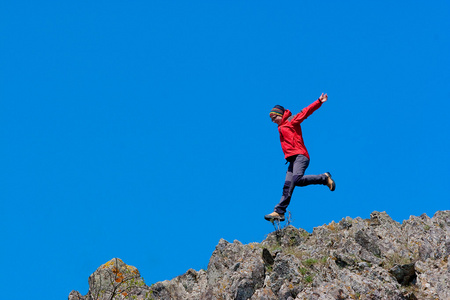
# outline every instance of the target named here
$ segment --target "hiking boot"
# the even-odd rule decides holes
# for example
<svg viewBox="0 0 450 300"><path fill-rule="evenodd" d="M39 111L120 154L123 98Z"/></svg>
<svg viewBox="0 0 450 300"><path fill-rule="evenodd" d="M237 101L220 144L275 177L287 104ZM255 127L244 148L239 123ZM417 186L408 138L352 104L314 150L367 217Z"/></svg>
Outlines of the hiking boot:
<svg viewBox="0 0 450 300"><path fill-rule="evenodd" d="M330 191L334 191L336 186L335 181L331 178L331 174L328 172L324 173L325 176L327 176L327 183L324 185L327 185L329 187Z"/></svg>
<svg viewBox="0 0 450 300"><path fill-rule="evenodd" d="M270 214L264 216L265 219L269 221L275 221L273 220L284 221L285 219L284 214L280 214L274 211Z"/></svg>

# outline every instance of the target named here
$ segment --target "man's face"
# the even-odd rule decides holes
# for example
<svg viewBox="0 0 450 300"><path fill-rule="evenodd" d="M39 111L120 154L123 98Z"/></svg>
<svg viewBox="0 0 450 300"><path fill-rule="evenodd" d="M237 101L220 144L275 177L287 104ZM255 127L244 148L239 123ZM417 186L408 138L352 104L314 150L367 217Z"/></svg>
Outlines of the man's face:
<svg viewBox="0 0 450 300"><path fill-rule="evenodd" d="M281 116L274 114L273 113L270 117L272 121L273 122L279 125L280 125L282 118Z"/></svg>

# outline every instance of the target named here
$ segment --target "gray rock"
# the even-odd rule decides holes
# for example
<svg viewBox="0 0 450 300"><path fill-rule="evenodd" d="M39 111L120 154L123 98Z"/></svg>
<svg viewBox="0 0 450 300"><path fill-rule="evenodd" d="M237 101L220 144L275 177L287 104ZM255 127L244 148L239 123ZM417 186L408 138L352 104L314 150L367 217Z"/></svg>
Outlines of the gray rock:
<svg viewBox="0 0 450 300"><path fill-rule="evenodd" d="M376 256L380 256L381 255L381 251L378 246L377 243L376 239L375 239L371 237L363 231L361 230L360 230L355 233L355 241L365 249Z"/></svg>
<svg viewBox="0 0 450 300"><path fill-rule="evenodd" d="M218 299L222 298L227 299L247 299L251 297L255 291L263 286L265 274L265 268L264 263L261 257L262 250L259 248L255 249L254 247L243 245L238 241L234 241L232 244L222 239L216 247L208 264L207 277L207 289L203 297L207 299ZM236 263L241 263L237 269Z"/></svg>
<svg viewBox="0 0 450 300"><path fill-rule="evenodd" d="M83 300L86 298L84 297L77 291L72 291L69 295L68 299L71 300Z"/></svg>
<svg viewBox="0 0 450 300"><path fill-rule="evenodd" d="M450 211L437 211L431 219L425 214L418 217L412 216L401 224L393 220L384 212L373 212L368 219L346 217L337 223L333 222L315 228L311 234L302 229L290 226L269 234L263 242L244 245L238 241L231 243L224 240L220 240L210 259L207 270L196 271L191 269L184 274L169 281L157 282L150 287L145 285L136 268L128 266L118 259L114 259L98 268L89 278L89 291L86 297L75 291L70 292L69 300L118 299L181 299L185 300L204 299L274 300L279 299L289 300L312 299L394 299L410 300L425 299L450 299Z"/></svg>

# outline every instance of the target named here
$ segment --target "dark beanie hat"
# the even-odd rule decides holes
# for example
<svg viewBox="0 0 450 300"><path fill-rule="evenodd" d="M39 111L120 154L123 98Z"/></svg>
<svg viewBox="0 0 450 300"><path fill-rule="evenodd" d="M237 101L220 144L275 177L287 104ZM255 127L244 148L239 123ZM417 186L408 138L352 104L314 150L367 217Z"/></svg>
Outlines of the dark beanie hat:
<svg viewBox="0 0 450 300"><path fill-rule="evenodd" d="M278 105L274 105L276 106L270 111L270 115L274 115L274 114L276 115L283 116L285 110L283 106Z"/></svg>

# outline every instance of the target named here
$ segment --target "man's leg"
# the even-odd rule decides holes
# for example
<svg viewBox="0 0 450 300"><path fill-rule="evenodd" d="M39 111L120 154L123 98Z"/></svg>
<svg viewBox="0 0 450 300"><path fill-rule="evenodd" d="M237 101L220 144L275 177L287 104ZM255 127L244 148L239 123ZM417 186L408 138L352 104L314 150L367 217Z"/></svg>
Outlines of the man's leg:
<svg viewBox="0 0 450 300"><path fill-rule="evenodd" d="M283 193L279 203L275 206L274 211L280 214L284 214L290 202L292 194L294 190L295 186L293 179L293 172L295 161L294 162L290 162L289 165L286 175L285 182L283 188Z"/></svg>
<svg viewBox="0 0 450 300"><path fill-rule="evenodd" d="M302 155L298 155L294 163L293 170L293 181L295 186L305 186L315 184L326 185L328 181L328 177L324 174L316 175L304 175L306 169L309 165L309 159Z"/></svg>
<svg viewBox="0 0 450 300"><path fill-rule="evenodd" d="M290 202L295 186L305 186L315 184L327 185L331 179L331 175L327 176L326 174L314 175L308 175L304 176L305 171L309 164L309 160L306 156L298 155L294 161L290 162L286 176L285 183L283 189L283 194L279 203L275 207L273 211L281 215L284 215Z"/></svg>

